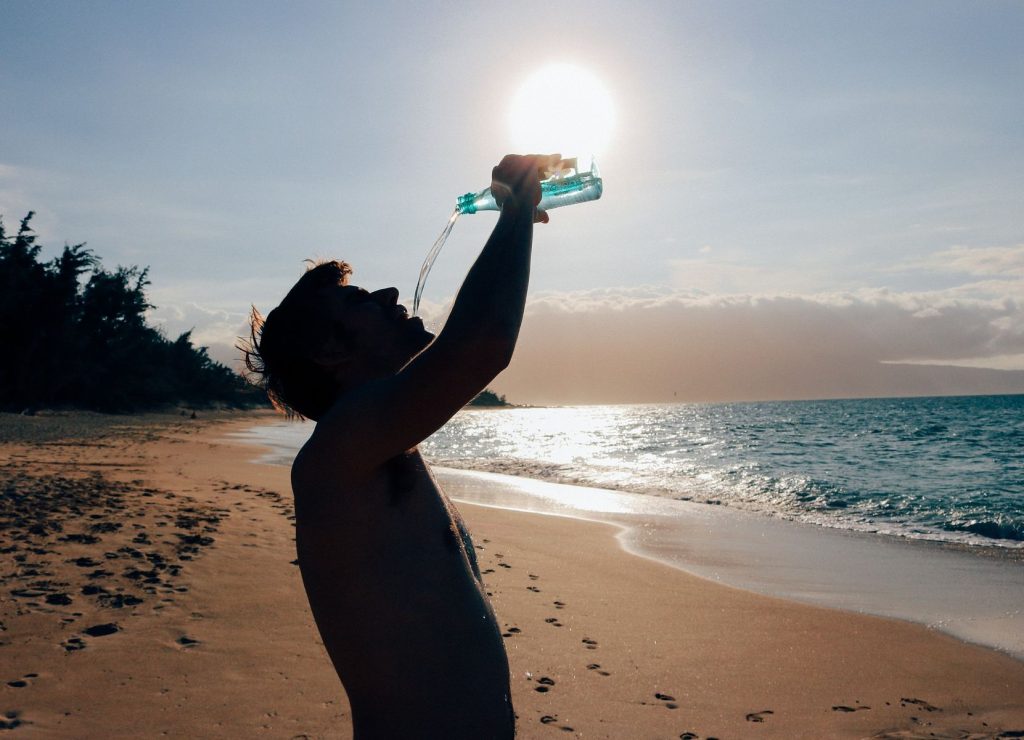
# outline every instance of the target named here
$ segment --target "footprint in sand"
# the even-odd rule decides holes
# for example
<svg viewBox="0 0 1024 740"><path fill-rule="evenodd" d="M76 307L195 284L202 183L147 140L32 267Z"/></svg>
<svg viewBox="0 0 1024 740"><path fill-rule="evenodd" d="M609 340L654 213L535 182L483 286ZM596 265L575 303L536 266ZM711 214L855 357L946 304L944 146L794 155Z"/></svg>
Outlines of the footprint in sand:
<svg viewBox="0 0 1024 740"><path fill-rule="evenodd" d="M855 707L852 707L844 705L836 705L831 707L832 711L837 712L848 713L855 712L861 710L867 710L871 708L869 706L859 705Z"/></svg>
<svg viewBox="0 0 1024 740"><path fill-rule="evenodd" d="M38 673L30 673L29 674L25 674L19 679L13 680L6 683L7 686L13 688L23 688L27 687L32 683L32 679L38 678Z"/></svg>
<svg viewBox="0 0 1024 740"><path fill-rule="evenodd" d="M587 649L592 650L596 650L598 646L598 642L589 638L582 638L581 643L585 645Z"/></svg>
<svg viewBox="0 0 1024 740"><path fill-rule="evenodd" d="M558 619L554 617L550 617L543 620L547 623L553 626L558 627L564 626L558 620Z"/></svg>
<svg viewBox="0 0 1024 740"><path fill-rule="evenodd" d="M60 644L68 652L86 649L86 643L80 637L71 637Z"/></svg>
<svg viewBox="0 0 1024 740"><path fill-rule="evenodd" d="M97 567L100 563L89 557L80 557L64 561L70 563L71 563L79 567Z"/></svg>
<svg viewBox="0 0 1024 740"><path fill-rule="evenodd" d="M11 595L20 598L37 598L40 596L44 596L46 592L38 589L33 589L27 588L25 589L15 589L10 591Z"/></svg>
<svg viewBox="0 0 1024 740"><path fill-rule="evenodd" d="M775 713L771 710L762 710L762 711L750 713L745 716L746 721L756 723L764 723L766 714L767 716Z"/></svg>
<svg viewBox="0 0 1024 740"><path fill-rule="evenodd" d="M6 711L0 721L0 730L13 730L25 724L30 724L21 719L21 713L17 711Z"/></svg>
<svg viewBox="0 0 1024 740"><path fill-rule="evenodd" d="M89 534L76 533L72 534L68 534L58 538L58 541L69 542L80 544L94 544L100 541L100 538Z"/></svg>
<svg viewBox="0 0 1024 740"><path fill-rule="evenodd" d="M133 606L144 603L143 599L132 595L128 595L120 593L114 594L105 593L99 595L99 601L102 606L106 608L120 609L129 606Z"/></svg>
<svg viewBox="0 0 1024 740"><path fill-rule="evenodd" d="M530 579L535 581L539 579L539 576L538 576L534 574L528 574L528 576Z"/></svg>
<svg viewBox="0 0 1024 740"><path fill-rule="evenodd" d="M539 684L534 690L540 693L545 693L549 691L551 687L555 685L555 681L548 677L540 677L537 682Z"/></svg>
<svg viewBox="0 0 1024 740"><path fill-rule="evenodd" d="M677 709L679 705L675 703L675 699L673 696L659 692L654 694L655 698L663 702L665 707L669 709Z"/></svg>
<svg viewBox="0 0 1024 740"><path fill-rule="evenodd" d="M83 630L83 633L91 637L98 637L107 636L119 632L121 628L115 623L103 623L105 624L94 625Z"/></svg>
<svg viewBox="0 0 1024 740"><path fill-rule="evenodd" d="M553 602L552 602L556 609L562 609L567 605L563 602L559 601L555 601Z"/></svg>
<svg viewBox="0 0 1024 740"><path fill-rule="evenodd" d="M182 646L188 648L200 644L200 641L190 637L183 635L177 639L177 643Z"/></svg>
<svg viewBox="0 0 1024 740"><path fill-rule="evenodd" d="M587 669L596 671L598 675L605 676L610 676L611 674L607 671L601 669L601 665L596 663L592 663L587 665Z"/></svg>
<svg viewBox="0 0 1024 740"><path fill-rule="evenodd" d="M528 585L527 590L535 593L539 593L540 591L539 587L533 586L529 586Z"/></svg>
<svg viewBox="0 0 1024 740"><path fill-rule="evenodd" d="M926 701L914 698L901 698L900 703L901 707L905 707L909 705L915 706L927 712L939 711L941 709L933 705Z"/></svg>
<svg viewBox="0 0 1024 740"><path fill-rule="evenodd" d="M556 723L558 721L557 716L547 715L543 715L539 721L543 724L547 725ZM572 732L575 730L572 727L563 725L559 727L562 731L567 732Z"/></svg>

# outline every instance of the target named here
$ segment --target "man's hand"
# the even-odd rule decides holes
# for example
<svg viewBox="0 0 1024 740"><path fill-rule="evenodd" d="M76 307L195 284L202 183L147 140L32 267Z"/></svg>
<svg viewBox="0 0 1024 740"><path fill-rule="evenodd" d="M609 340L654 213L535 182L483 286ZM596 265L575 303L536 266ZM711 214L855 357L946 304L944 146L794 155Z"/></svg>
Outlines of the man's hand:
<svg viewBox="0 0 1024 740"><path fill-rule="evenodd" d="M547 223L549 219L547 213L536 208L541 199L541 191L540 180L545 179L561 158L560 154L550 155L507 155L492 171L491 193L502 210L507 202L512 207L533 209L533 222Z"/></svg>

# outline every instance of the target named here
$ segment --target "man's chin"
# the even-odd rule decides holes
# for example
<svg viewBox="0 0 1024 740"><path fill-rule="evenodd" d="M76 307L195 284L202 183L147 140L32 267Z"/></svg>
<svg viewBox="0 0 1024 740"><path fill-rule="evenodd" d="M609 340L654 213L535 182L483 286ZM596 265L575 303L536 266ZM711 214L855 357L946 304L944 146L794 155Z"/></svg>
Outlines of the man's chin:
<svg viewBox="0 0 1024 740"><path fill-rule="evenodd" d="M419 332L419 345L417 351L421 351L431 344L436 337L436 335L424 328Z"/></svg>
<svg viewBox="0 0 1024 740"><path fill-rule="evenodd" d="M417 354L427 347L434 340L435 335L424 327L423 321L418 317L412 317L407 320L407 336L409 343L414 355Z"/></svg>

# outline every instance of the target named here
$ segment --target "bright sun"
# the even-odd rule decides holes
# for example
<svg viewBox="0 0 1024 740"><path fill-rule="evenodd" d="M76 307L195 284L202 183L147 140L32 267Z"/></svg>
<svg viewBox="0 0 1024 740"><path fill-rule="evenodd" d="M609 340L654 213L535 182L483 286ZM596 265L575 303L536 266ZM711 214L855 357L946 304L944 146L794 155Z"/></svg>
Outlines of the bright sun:
<svg viewBox="0 0 1024 740"><path fill-rule="evenodd" d="M582 161L590 156L603 154L610 138L614 124L614 111L610 94L598 78L583 68L569 64L551 64L540 69L529 76L511 102L510 121L512 142L518 151L537 153L561 153L564 157L577 156Z"/></svg>

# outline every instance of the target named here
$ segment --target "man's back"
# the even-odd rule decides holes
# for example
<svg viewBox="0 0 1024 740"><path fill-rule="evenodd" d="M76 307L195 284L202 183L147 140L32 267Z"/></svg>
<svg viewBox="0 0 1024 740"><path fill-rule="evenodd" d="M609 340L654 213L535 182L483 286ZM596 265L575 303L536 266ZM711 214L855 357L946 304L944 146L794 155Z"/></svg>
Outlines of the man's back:
<svg viewBox="0 0 1024 740"><path fill-rule="evenodd" d="M508 666L500 631L478 575L472 542L456 510L443 494L418 452L412 452L353 481L309 446L296 458L292 475L295 496L299 563L309 600L326 647L350 698L356 737L394 737L497 738L514 736L514 720L509 693Z"/></svg>

